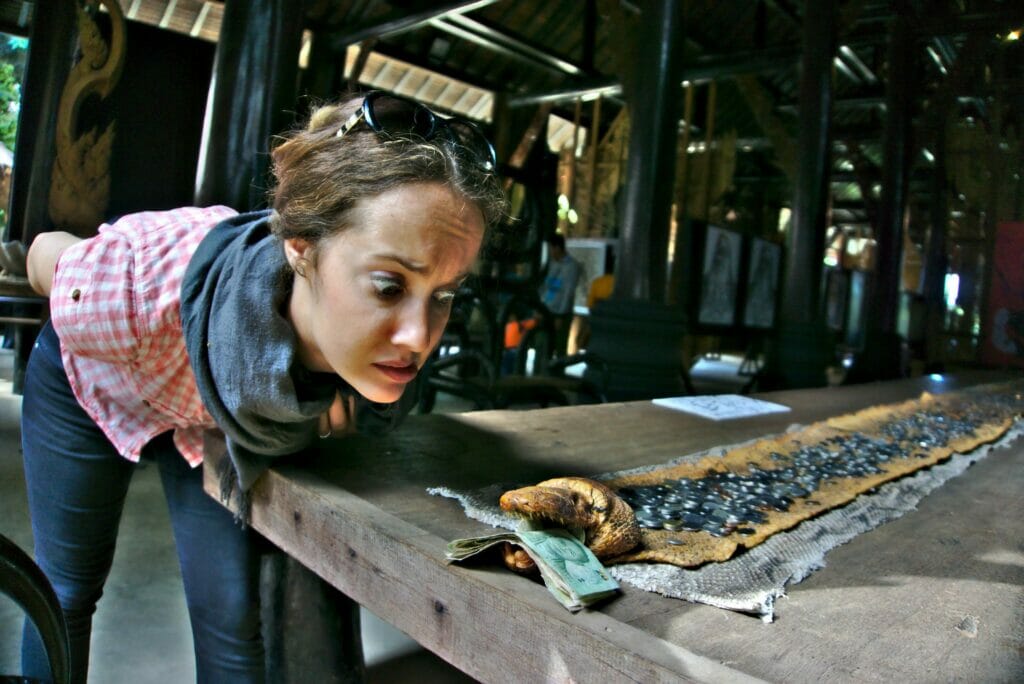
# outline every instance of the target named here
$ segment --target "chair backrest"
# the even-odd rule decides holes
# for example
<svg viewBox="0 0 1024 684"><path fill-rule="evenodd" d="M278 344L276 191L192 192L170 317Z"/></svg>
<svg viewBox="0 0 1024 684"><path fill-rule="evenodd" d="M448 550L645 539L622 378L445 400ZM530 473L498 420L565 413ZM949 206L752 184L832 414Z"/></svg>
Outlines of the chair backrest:
<svg viewBox="0 0 1024 684"><path fill-rule="evenodd" d="M70 683L70 644L66 622L57 598L48 580L32 559L15 544L0 534L0 591L9 596L24 610L39 632L48 656L53 681L59 684ZM25 681L20 678L12 678L16 681ZM0 683L6 678L0 677Z"/></svg>

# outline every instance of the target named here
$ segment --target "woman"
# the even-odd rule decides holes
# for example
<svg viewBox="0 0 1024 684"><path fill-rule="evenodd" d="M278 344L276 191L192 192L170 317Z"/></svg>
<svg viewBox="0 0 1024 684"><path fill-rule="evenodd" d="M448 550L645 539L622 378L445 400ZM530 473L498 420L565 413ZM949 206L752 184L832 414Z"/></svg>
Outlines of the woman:
<svg viewBox="0 0 1024 684"><path fill-rule="evenodd" d="M256 552L252 536L226 509L203 493L201 484L204 432L219 428L228 444L222 494L245 493L274 456L297 452L316 438L353 429L385 429L394 425L415 399L407 388L439 340L455 291L472 267L486 230L504 212L504 199L494 177L494 150L469 122L441 118L414 102L379 93L316 110L305 128L287 137L273 152L272 210L239 215L224 206L127 215L84 242L62 232L37 235L28 255L29 280L37 291L50 296L51 322L42 330L28 366L23 401L23 450L37 561L55 588L68 619L75 681L86 680L92 614L112 562L118 522L131 475L139 458L157 462L168 501L192 625L199 682L263 681L263 652L259 634ZM48 677L45 655L33 629L26 628L22 662L26 676Z"/></svg>

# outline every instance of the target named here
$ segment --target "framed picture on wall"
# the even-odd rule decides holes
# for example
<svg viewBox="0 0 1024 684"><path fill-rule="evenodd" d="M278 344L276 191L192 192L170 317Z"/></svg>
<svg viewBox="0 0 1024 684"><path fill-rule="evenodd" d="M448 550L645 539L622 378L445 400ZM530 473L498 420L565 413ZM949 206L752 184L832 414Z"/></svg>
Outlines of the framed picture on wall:
<svg viewBox="0 0 1024 684"><path fill-rule="evenodd" d="M742 248L742 237L738 233L709 225L706 229L700 278L697 320L699 324L717 326L733 326L736 322L737 298L740 278L740 264Z"/></svg>
<svg viewBox="0 0 1024 684"><path fill-rule="evenodd" d="M566 243L566 251L581 264L581 273L574 301L574 307L585 307L591 283L598 277L605 274L610 252L614 251L617 240L598 238L567 238Z"/></svg>
<svg viewBox="0 0 1024 684"><path fill-rule="evenodd" d="M743 324L748 327L761 328L771 328L774 324L775 318L782 249L779 244L759 238L752 238L751 242L749 263L746 282L746 297L744 307Z"/></svg>
<svg viewBox="0 0 1024 684"><path fill-rule="evenodd" d="M1024 252L1024 222L1003 222L997 224L988 292L987 313L982 341L980 358L986 364L1002 366L1010 365L1024 367L1024 268L1021 263Z"/></svg>

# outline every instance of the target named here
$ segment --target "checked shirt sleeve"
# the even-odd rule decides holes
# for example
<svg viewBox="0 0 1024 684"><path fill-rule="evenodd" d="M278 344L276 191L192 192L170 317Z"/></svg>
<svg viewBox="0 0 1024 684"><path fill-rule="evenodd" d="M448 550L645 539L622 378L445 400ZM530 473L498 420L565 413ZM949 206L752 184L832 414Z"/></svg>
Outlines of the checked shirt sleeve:
<svg viewBox="0 0 1024 684"><path fill-rule="evenodd" d="M51 319L62 344L74 354L111 362L132 362L138 355L139 335L134 296L134 263L132 246L127 236L104 225L98 235L69 247L61 256L50 297Z"/></svg>

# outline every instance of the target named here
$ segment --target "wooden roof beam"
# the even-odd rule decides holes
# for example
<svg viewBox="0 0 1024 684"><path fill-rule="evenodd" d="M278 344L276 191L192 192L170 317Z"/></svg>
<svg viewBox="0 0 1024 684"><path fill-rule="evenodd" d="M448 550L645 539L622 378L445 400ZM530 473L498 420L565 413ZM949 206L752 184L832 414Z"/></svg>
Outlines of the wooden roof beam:
<svg viewBox="0 0 1024 684"><path fill-rule="evenodd" d="M450 0L446 2L419 2L411 9L397 9L383 17L340 30L329 34L333 45L339 50L350 44L357 43L370 38L378 38L410 31L426 25L433 19L450 15L474 11L492 4L498 0Z"/></svg>

